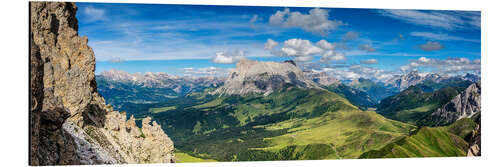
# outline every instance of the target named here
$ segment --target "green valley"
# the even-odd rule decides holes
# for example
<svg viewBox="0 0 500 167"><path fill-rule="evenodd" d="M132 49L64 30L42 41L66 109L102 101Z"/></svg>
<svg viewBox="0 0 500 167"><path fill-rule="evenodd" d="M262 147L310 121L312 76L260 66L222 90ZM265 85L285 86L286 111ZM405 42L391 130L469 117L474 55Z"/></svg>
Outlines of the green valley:
<svg viewBox="0 0 500 167"><path fill-rule="evenodd" d="M385 118L371 111L362 111L341 96L331 92L319 89L304 89L289 87L273 93L268 96L252 95L243 96L235 95L217 97L210 101L203 104L183 107L177 106L172 110L155 114L153 116L169 134L176 144L176 148L190 154L206 154L208 158L220 161L271 160L322 159L356 158L364 152L370 150L380 148L393 141L405 136L414 126Z"/></svg>

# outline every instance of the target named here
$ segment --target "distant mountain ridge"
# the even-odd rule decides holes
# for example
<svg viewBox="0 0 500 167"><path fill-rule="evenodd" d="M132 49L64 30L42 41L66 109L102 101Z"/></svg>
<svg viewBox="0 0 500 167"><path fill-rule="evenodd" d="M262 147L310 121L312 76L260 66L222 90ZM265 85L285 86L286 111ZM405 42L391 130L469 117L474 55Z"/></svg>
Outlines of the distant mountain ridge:
<svg viewBox="0 0 500 167"><path fill-rule="evenodd" d="M143 74L138 73L132 74L128 73L124 71L112 69L113 70L105 71L101 72L97 77L101 79L106 79L106 80L132 84L138 86L148 88L165 88L170 89L177 93L182 94L189 93L197 87L209 88L207 87L217 87L223 84L223 79L219 77L208 76L204 77L178 76L174 75L170 75L166 73L162 72L147 72Z"/></svg>
<svg viewBox="0 0 500 167"><path fill-rule="evenodd" d="M412 86L426 82L439 83L447 83L461 80L465 80L473 82L477 82L480 80L480 76L473 74L468 73L464 75L456 75L452 76L444 74L434 73L420 73L417 71L411 71L411 72L400 75L396 75L390 79L385 83L385 86L390 86L398 89L401 91L408 88L408 87Z"/></svg>
<svg viewBox="0 0 500 167"><path fill-rule="evenodd" d="M256 93L257 94L262 94L266 96L276 91L289 86L294 86L300 88L316 88L321 89L316 83L306 78L302 70L296 66L296 65L293 61L281 62L262 62L245 59L241 59L236 65L236 68L231 71L223 86L218 88L214 93L225 95L232 95L236 94L240 95Z"/></svg>

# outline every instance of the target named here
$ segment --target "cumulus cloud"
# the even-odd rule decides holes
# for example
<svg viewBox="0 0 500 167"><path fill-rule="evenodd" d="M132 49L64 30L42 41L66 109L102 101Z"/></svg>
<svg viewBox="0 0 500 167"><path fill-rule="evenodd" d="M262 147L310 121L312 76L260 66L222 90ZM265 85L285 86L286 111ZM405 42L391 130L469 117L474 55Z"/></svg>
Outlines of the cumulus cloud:
<svg viewBox="0 0 500 167"><path fill-rule="evenodd" d="M392 78L395 73L396 72L390 71L388 71L373 67L368 67L360 65L351 65L346 68L333 68L325 67L327 68L322 68L317 71L325 72L330 75L334 76L339 79L342 80L352 80L360 78L364 78L376 81L384 82Z"/></svg>
<svg viewBox="0 0 500 167"><path fill-rule="evenodd" d="M427 43L419 45L418 47L422 50L425 51L435 51L440 50L444 48L444 46L438 42L428 41Z"/></svg>
<svg viewBox="0 0 500 167"><path fill-rule="evenodd" d="M347 60L346 59L346 58L344 54L342 53L337 53L331 50L324 52L321 59L320 60L321 62L326 63L333 61Z"/></svg>
<svg viewBox="0 0 500 167"><path fill-rule="evenodd" d="M476 29L480 29L480 23L481 21L480 12L466 12L444 11L429 11L407 10L395 10L392 9L388 10L378 10L379 14L406 22L411 24L420 25L426 26L434 28L439 28L448 30L465 29L472 28Z"/></svg>
<svg viewBox="0 0 500 167"><path fill-rule="evenodd" d="M264 49L269 50L271 50L278 45L278 42L275 41L271 39L268 39L266 43L265 44Z"/></svg>
<svg viewBox="0 0 500 167"><path fill-rule="evenodd" d="M245 52L240 50L239 51L221 52L217 52L215 56L212 60L212 62L216 63L225 64L232 64L237 62L242 59L246 58Z"/></svg>
<svg viewBox="0 0 500 167"><path fill-rule="evenodd" d="M211 67L195 68L191 67L183 68L182 70L184 75L187 76L224 76L228 75L229 69L210 66Z"/></svg>
<svg viewBox="0 0 500 167"><path fill-rule="evenodd" d="M343 21L331 20L329 18L328 10L316 8L310 10L308 14L303 14L299 12L292 12L287 7L282 11L278 10L277 12L270 16L269 21L269 25L279 26L287 28L296 27L300 28L308 32L324 36L328 35L331 30L334 30L345 23L341 23Z"/></svg>
<svg viewBox="0 0 500 167"><path fill-rule="evenodd" d="M313 45L309 40L305 40L294 38L288 40L284 42L284 45L282 49L281 47L281 51L284 56L297 57L307 56L311 56L315 54L318 54L322 52L322 49L318 47Z"/></svg>
<svg viewBox="0 0 500 167"><path fill-rule="evenodd" d="M294 58L294 61L301 62L309 62L313 60L315 56L320 55L322 56L319 63L328 63L334 61L345 60L346 58L344 54L335 52L334 51L336 45L325 40L321 40L313 44L311 41L302 39L293 38L288 40L284 42L283 47L279 50L271 50L278 43L270 39L266 42L265 49L270 50L273 55L279 56L292 57Z"/></svg>
<svg viewBox="0 0 500 167"><path fill-rule="evenodd" d="M360 44L358 48L363 51L372 52L376 51L376 49L374 49L371 45L367 44L362 44L361 46Z"/></svg>
<svg viewBox="0 0 500 167"><path fill-rule="evenodd" d="M409 34L412 36L421 37L426 39L433 40L452 41L450 40L459 41L476 42L480 42L480 40L463 38L462 37L452 36L447 34L441 33L423 32L413 32Z"/></svg>
<svg viewBox="0 0 500 167"><path fill-rule="evenodd" d="M410 63L401 67L401 71L405 72L419 69L420 68L430 68L436 71L444 73L450 73L471 72L476 72L476 73L480 72L481 66L481 64L480 59L476 59L472 61L470 59L464 58L458 58L436 59L423 57L419 57L421 58L415 60L411 60Z"/></svg>
<svg viewBox="0 0 500 167"><path fill-rule="evenodd" d="M314 57L312 56L302 56L298 57L294 57L296 58L292 59L296 62L308 62L312 61Z"/></svg>
<svg viewBox="0 0 500 167"><path fill-rule="evenodd" d="M322 49L327 50L333 50L335 49L335 45L326 41L327 40L321 40L317 42L316 45Z"/></svg>
<svg viewBox="0 0 500 167"><path fill-rule="evenodd" d="M366 60L361 60L360 63L363 64L378 64L378 61L375 59L368 59Z"/></svg>
<svg viewBox="0 0 500 167"><path fill-rule="evenodd" d="M101 9L95 8L91 6L86 6L88 7L83 8L83 13L85 16L85 20L89 22L98 21L106 20L105 13L106 15L106 11L103 9Z"/></svg>

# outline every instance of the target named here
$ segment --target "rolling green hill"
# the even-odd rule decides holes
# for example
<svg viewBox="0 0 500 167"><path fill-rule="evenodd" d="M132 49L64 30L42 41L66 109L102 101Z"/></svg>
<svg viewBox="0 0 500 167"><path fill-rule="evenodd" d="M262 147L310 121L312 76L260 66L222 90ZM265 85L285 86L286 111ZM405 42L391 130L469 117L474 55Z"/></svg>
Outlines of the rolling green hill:
<svg viewBox="0 0 500 167"><path fill-rule="evenodd" d="M448 126L442 127L424 127L420 129L411 136L405 137L378 150L372 150L362 154L359 158L393 158L416 157L443 157L466 156L468 147L468 141L470 136L476 125L470 118L464 118Z"/></svg>
<svg viewBox="0 0 500 167"><path fill-rule="evenodd" d="M414 124L421 119L426 116L428 112L440 107L449 101L458 94L466 88L464 87L445 87L433 92L426 92L421 88L421 84L416 86L412 86L398 94L387 98L381 101L377 108L377 113L389 118L392 119L408 123Z"/></svg>
<svg viewBox="0 0 500 167"><path fill-rule="evenodd" d="M197 158L212 159L220 161L275 160L320 159L355 158L369 150L381 148L390 143L405 136L414 126L388 119L374 112L360 110L343 97L335 93L319 89L304 89L293 87L288 87L267 96L255 95L237 95L217 97L205 103L181 106L174 105L161 107L169 107L167 111L153 114L154 119L158 121L173 140L177 149L192 156L203 155Z"/></svg>

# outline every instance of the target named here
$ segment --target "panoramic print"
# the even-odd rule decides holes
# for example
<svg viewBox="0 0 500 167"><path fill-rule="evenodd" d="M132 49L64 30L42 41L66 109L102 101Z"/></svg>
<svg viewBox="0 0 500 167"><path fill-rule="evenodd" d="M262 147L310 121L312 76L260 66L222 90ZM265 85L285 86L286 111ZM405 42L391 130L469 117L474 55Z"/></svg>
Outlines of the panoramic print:
<svg viewBox="0 0 500 167"><path fill-rule="evenodd" d="M39 165L223 162L238 161L316 160L427 157L456 157L481 156L481 11L370 9L307 7L280 7L104 3L42 2L30 2L30 8L30 112L30 165Z"/></svg>

